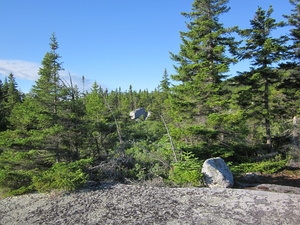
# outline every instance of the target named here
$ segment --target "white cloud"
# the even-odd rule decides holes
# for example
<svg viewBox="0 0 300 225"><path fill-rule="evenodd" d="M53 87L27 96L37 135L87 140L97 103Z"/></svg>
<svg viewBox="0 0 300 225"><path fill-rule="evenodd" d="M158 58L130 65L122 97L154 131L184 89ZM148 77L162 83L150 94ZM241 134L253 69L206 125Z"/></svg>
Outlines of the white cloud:
<svg viewBox="0 0 300 225"><path fill-rule="evenodd" d="M21 60L4 60L0 59L0 74L4 76L8 76L11 73L13 73L16 78L24 79L25 80L29 80L33 81L38 79L38 72L40 65L36 63L32 62L25 61Z"/></svg>
<svg viewBox="0 0 300 225"><path fill-rule="evenodd" d="M35 84L32 82L22 82L26 80L29 81L37 81L39 78L38 72L41 65L40 65L36 63L27 61L19 60L6 60L0 59L0 78L3 77L8 77L10 73L13 73L14 77L17 78L20 88L26 92L30 91L30 86L27 85ZM61 79L66 83L66 85L70 86L70 74L73 84L74 87L76 84L81 91L83 88L82 80L82 76L79 75L75 73L69 72L68 70L64 70L60 72ZM92 83L90 79L85 78L85 90L89 90L92 85Z"/></svg>

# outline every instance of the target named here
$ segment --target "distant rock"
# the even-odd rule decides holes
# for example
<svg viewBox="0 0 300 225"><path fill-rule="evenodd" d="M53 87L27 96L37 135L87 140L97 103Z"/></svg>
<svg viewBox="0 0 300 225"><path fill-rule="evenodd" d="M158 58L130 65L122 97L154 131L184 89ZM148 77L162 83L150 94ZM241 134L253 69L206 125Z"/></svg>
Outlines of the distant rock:
<svg viewBox="0 0 300 225"><path fill-rule="evenodd" d="M136 109L130 112L130 114L129 114L132 120L137 120L141 118L142 116L144 120L147 120L151 113L152 112L146 112L145 108L139 108L137 109Z"/></svg>
<svg viewBox="0 0 300 225"><path fill-rule="evenodd" d="M222 158L218 157L219 158L214 158L208 159L204 162L202 170L202 172L204 176L204 180L208 187L227 188L233 187L234 183L234 179L232 174L229 168L226 164Z"/></svg>

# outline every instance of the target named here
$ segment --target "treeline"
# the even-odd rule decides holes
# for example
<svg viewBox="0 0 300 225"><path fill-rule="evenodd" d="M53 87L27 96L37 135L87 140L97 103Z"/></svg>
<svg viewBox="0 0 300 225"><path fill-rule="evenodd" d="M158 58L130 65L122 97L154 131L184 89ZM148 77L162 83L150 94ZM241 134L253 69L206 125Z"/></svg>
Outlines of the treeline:
<svg viewBox="0 0 300 225"><path fill-rule="evenodd" d="M230 12L226 0L205 1L194 0L191 13L182 13L189 21L187 25L188 31L179 33L183 41L178 54L171 53L171 57L176 63L176 74L169 76L166 69L157 88L152 91L144 90L136 91L130 86L128 91L115 90L111 91L104 89L95 82L90 91L82 92L77 86L73 85L71 75L69 81L62 79L59 74L63 70L58 51L58 44L55 34L51 36L50 51L45 54L38 73L39 77L28 94L22 94L12 73L0 85L0 194L19 194L34 190L43 191L54 189L62 189L73 190L85 184L88 179L98 181L106 179L140 181L159 179L168 183L201 185L201 163L206 159L212 157L222 157L239 172L248 170L275 171L290 161L298 162L299 156L297 118L299 114L300 86L299 44L300 36L300 0L289 0L294 7L293 13L284 16L287 21L278 22L272 18L272 6L266 11L259 7L249 25L249 29L241 30L237 27L225 28L219 20L219 15ZM232 64L245 59L251 60L251 67L234 78L228 78L229 69ZM142 118L133 121L129 116L130 112L141 107L152 113L148 119ZM292 26L288 36L272 37L272 31L288 25ZM267 162L257 163L267 155L276 157Z"/></svg>

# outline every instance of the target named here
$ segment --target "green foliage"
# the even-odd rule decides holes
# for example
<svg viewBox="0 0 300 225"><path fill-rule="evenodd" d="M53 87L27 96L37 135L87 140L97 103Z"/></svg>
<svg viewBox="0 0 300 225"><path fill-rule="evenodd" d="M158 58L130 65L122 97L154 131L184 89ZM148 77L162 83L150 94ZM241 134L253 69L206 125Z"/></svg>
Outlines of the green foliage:
<svg viewBox="0 0 300 225"><path fill-rule="evenodd" d="M243 99L249 102L242 101L242 106L246 106L245 108L248 113L250 108L253 117L256 117L260 120L264 120L265 130L265 134L270 151L272 151L272 133L271 120L274 114L270 109L272 101L271 94L272 89L271 88L272 83L275 82L279 75L277 71L272 69L272 64L280 61L286 59L288 53L286 43L288 39L285 35L278 38L272 38L271 32L276 29L285 25L283 21L276 23L276 20L271 17L273 10L271 5L267 12L260 7L257 8L254 19L250 21L252 28L250 29L241 30L240 33L243 37L248 38L244 41L245 45L238 50L240 50L239 55L240 59L251 59L253 67L250 68L250 72L246 72L238 78L240 84L246 85L250 87L242 91L242 96L248 96ZM243 100L240 96L239 100Z"/></svg>
<svg viewBox="0 0 300 225"><path fill-rule="evenodd" d="M142 140L146 140L150 142L153 142L161 139L162 137L166 132L163 123L160 121L144 121L136 122L138 121L133 121L132 123L127 126L125 131L126 135L126 139L131 140L137 140L135 141Z"/></svg>
<svg viewBox="0 0 300 225"><path fill-rule="evenodd" d="M14 195L23 194L32 191L31 185L33 184L31 180L33 175L34 175L38 172L36 168L36 163L34 159L37 152L33 150L26 152L15 152L11 150L4 150L0 155L0 194L5 195L3 196L10 195Z"/></svg>
<svg viewBox="0 0 300 225"><path fill-rule="evenodd" d="M171 89L172 115L175 121L182 122L183 128L187 124L189 125L194 123L198 124L206 116L212 111L219 111L222 100L224 94L222 89L221 80L226 77L225 73L229 70L229 65L236 60L228 53L235 44L233 39L228 35L233 31L230 28L226 29L218 21L221 14L228 12L229 8L226 5L229 0L221 0L217 1L194 1L193 5L192 12L188 13L181 13L190 20L187 24L188 31L179 33L183 43L180 47L180 52L176 54L171 53L171 59L177 62L180 66L173 66L176 70L177 74L170 77L179 83Z"/></svg>
<svg viewBox="0 0 300 225"><path fill-rule="evenodd" d="M237 175L239 174L251 172L257 172L271 174L275 173L283 169L286 165L288 160L286 159L281 159L281 156L278 156L274 159L272 159L260 162L254 163L242 163L238 165L234 166L231 166L230 168L233 173Z"/></svg>
<svg viewBox="0 0 300 225"><path fill-rule="evenodd" d="M162 139L157 142L151 144L146 141L142 141L134 143L132 147L126 150L126 154L132 157L135 163L134 167L130 171L130 177L134 179L140 180L144 180L151 179L157 177L168 178L168 170L170 166L171 162L173 162L173 153L171 149L171 145L167 137L163 137Z"/></svg>
<svg viewBox="0 0 300 225"><path fill-rule="evenodd" d="M32 177L35 173L35 171L30 171L18 170L12 171L4 169L0 169L0 195L2 191L3 193L4 191L4 196L13 195L18 195L22 194L27 193L33 190L32 185Z"/></svg>
<svg viewBox="0 0 300 225"><path fill-rule="evenodd" d="M61 189L69 191L75 190L85 185L89 176L86 172L86 167L91 163L91 159L84 159L71 163L57 163L50 169L37 176L34 176L32 180L34 188L39 191L43 192L48 191L55 189Z"/></svg>
<svg viewBox="0 0 300 225"><path fill-rule="evenodd" d="M214 139L217 137L218 133L216 130L207 128L203 125L195 125L193 126L189 126L187 129L188 135L197 135L201 136L205 138Z"/></svg>
<svg viewBox="0 0 300 225"><path fill-rule="evenodd" d="M169 179L180 185L185 185L200 186L202 183L202 175L201 170L203 162L204 161L200 161L196 158L194 158L194 155L190 153L183 153L182 158L182 160L177 162L173 163L171 169L169 173Z"/></svg>

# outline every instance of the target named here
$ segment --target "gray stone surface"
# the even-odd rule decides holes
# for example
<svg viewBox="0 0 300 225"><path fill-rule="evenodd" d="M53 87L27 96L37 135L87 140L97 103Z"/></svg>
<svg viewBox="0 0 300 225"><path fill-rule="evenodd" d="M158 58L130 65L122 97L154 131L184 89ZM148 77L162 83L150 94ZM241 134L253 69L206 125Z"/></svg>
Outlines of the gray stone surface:
<svg viewBox="0 0 300 225"><path fill-rule="evenodd" d="M229 168L226 164L222 158L218 157L219 158L215 158L207 159L204 163L202 168L202 172L204 176L204 180L207 186L210 187L228 188L233 187L234 183L234 179L232 174Z"/></svg>
<svg viewBox="0 0 300 225"><path fill-rule="evenodd" d="M143 116L143 119L146 120L148 120L146 119L150 116L151 112L146 112L145 108L137 108L139 109L135 109L135 110L130 112L130 114L129 114L132 120L137 120L141 117Z"/></svg>
<svg viewBox="0 0 300 225"><path fill-rule="evenodd" d="M262 224L266 225L271 224L283 224L296 225L300 224L300 195L238 189L206 188L174 188L152 187L117 184L102 186L93 190L89 189L76 193L60 195L33 194L4 199L0 199L0 224L4 225L43 224L129 224L208 224L220 225L233 224Z"/></svg>

